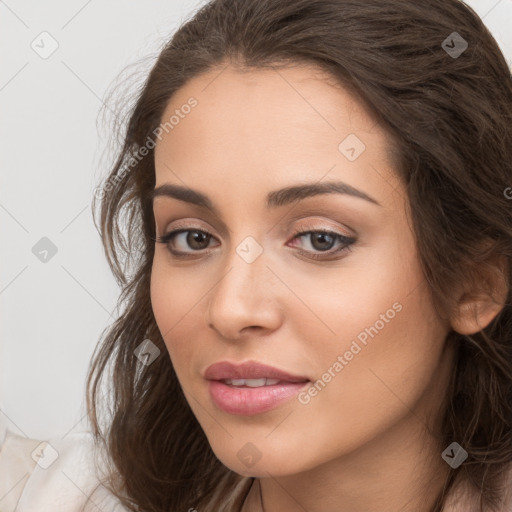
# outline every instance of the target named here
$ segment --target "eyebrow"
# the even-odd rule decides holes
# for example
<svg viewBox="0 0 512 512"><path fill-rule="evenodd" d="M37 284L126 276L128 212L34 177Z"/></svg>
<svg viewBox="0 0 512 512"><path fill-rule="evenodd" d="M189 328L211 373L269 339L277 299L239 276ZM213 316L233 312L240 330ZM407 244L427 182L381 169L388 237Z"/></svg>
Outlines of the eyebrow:
<svg viewBox="0 0 512 512"><path fill-rule="evenodd" d="M267 196L267 208L276 208L284 206L296 201L315 196L325 194L344 194L362 199L379 206L383 206L377 200L363 192L343 182L337 181L312 184L290 186L279 190L271 191ZM172 184L164 184L150 191L149 200L152 201L157 197L163 196L173 198L200 206L208 209L218 216L217 210L209 197L200 192L190 188Z"/></svg>

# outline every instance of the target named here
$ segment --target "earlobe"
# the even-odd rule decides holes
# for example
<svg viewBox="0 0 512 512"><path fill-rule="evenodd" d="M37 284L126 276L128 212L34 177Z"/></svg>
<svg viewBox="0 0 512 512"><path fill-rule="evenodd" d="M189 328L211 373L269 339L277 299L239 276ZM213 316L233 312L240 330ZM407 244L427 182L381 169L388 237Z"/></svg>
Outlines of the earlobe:
<svg viewBox="0 0 512 512"><path fill-rule="evenodd" d="M478 281L474 286L473 290L463 292L459 298L456 310L451 320L452 328L458 333L467 335L474 334L487 327L500 312L505 305L509 291L507 265L507 260L503 256L495 265L482 264L478 273Z"/></svg>

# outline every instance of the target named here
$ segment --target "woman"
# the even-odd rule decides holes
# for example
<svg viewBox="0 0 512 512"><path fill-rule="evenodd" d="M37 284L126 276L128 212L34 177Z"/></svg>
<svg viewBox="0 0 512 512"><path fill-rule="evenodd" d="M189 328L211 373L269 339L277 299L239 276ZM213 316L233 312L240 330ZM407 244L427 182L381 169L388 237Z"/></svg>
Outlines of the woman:
<svg viewBox="0 0 512 512"><path fill-rule="evenodd" d="M512 320L510 274L512 251L512 80L505 58L478 16L459 0L433 0L415 3L404 0L212 0L183 25L163 49L134 106L117 160L100 191L100 228L108 261L123 290L124 312L107 333L95 354L88 381L88 404L96 445L104 449L110 470L106 486L128 511L403 511L427 512L512 510ZM108 408L100 405L102 382L112 387Z"/></svg>

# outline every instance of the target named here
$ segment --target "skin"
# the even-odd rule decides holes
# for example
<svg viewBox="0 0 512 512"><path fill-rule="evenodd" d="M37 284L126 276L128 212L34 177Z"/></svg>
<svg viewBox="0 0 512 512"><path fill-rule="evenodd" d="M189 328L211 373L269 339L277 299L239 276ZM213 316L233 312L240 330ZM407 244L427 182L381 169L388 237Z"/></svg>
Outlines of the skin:
<svg viewBox="0 0 512 512"><path fill-rule="evenodd" d="M190 187L209 196L219 213L169 197L155 197L154 208L157 236L186 225L191 230L204 230L213 236L201 246L187 245L186 233L174 239L173 249L192 254L190 259L176 259L165 244L156 243L151 283L151 297L154 315L189 405L205 432L216 456L234 472L260 478L266 512L293 510L313 512L348 512L429 511L450 467L442 460L436 418L453 366L453 352L443 341L452 326L435 314L422 273L408 211L407 196L388 155L389 136L353 96L313 67L303 66L241 73L231 66L210 71L191 80L173 96L162 118L167 119L191 97L197 98L198 106L158 141L155 150L156 187L168 183ZM397 302L402 309L355 355L307 405L294 397L274 410L254 416L231 415L217 408L211 399L203 373L212 362L255 360L316 381L346 352L362 330L375 324ZM267 192L293 185L331 181L343 181L376 199L381 206L344 194L322 194L271 210L265 204ZM310 258L311 254L325 255L309 234L294 238L295 233L325 229L358 239L349 249L324 261ZM367 148L356 160L350 161L337 148L348 134L356 134ZM235 250L248 235L256 239L264 252L249 264ZM238 451L250 441L262 456L250 469L237 456ZM244 506L244 512L260 511L256 484ZM343 244L334 240L330 253Z"/></svg>

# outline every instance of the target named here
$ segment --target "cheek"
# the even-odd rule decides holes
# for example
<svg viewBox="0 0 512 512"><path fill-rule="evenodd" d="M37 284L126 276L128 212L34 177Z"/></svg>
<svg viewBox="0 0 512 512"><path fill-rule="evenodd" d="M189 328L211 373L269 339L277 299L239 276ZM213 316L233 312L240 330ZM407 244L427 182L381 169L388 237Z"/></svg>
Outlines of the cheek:
<svg viewBox="0 0 512 512"><path fill-rule="evenodd" d="M348 360L363 359L369 363L394 361L399 353L403 355L412 344L421 342L413 332L429 327L432 320L429 311L431 307L426 297L426 290L422 286L423 276L415 250L398 237L387 243L380 243L377 251L374 247L361 247L353 258L348 258L339 269L325 269L307 277L296 278L294 290L317 316L296 315L294 322L300 326L300 340L307 344L312 357L318 362L317 369L328 368L338 356L347 353Z"/></svg>
<svg viewBox="0 0 512 512"><path fill-rule="evenodd" d="M184 342L191 337L182 334L183 325L187 325L188 318L193 312L203 294L196 294L192 287L183 282L183 278L178 269L171 269L165 261L165 257L158 255L154 259L151 277L150 293L153 313L159 330L162 336L172 361L186 357L191 351L194 344ZM178 375L181 365L174 364Z"/></svg>
<svg viewBox="0 0 512 512"><path fill-rule="evenodd" d="M336 422L341 410L345 410L352 426L356 422L363 430L377 424L384 404L387 409L398 414L403 407L400 399L407 403L415 402L427 386L438 365L444 339L448 330L435 315L417 256L413 249L402 242L387 245L377 252L369 251L363 266L359 260L356 268L344 268L339 277L323 281L322 292L317 295L312 307L319 315L330 332L318 322L311 323L301 321L301 340L308 344L307 354L316 371L317 383L309 396L303 396L312 415L330 416L329 421Z"/></svg>

